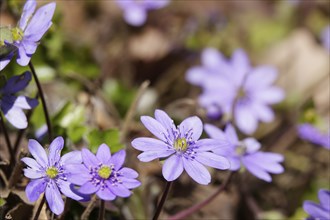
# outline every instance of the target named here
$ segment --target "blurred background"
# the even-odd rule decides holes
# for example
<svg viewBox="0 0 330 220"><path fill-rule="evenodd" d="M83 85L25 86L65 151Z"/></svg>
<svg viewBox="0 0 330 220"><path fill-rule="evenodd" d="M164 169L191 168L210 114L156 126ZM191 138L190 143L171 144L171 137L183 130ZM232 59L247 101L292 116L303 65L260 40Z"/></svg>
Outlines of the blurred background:
<svg viewBox="0 0 330 220"><path fill-rule="evenodd" d="M205 114L205 110L198 106L197 98L202 91L185 80L186 71L191 67L200 64L200 52L207 47L215 47L229 58L235 49L242 48L247 52L253 65L272 65L279 70L277 85L285 90L286 99L274 107L277 115L275 122L260 125L255 135L263 146L262 150L282 153L285 157L285 173L275 176L271 184L262 181L245 172L235 176L230 187L209 205L193 215L188 219L302 219L308 215L301 209L303 201L307 199L317 201L318 188L330 188L330 154L326 149L312 145L299 139L297 135L296 125L303 122L313 123L322 130L329 131L330 70L329 51L324 45L323 30L329 25L330 0L213 0L172 0L166 7L149 11L145 24L139 27L130 25L125 22L121 8L113 1L69 1L58 1L52 27L45 36L32 59L44 88L55 134L66 137L66 151L87 146L94 150L103 142L108 143L113 152L125 147L129 152L126 165L139 171L142 186L134 190L133 196L126 200L118 199L112 203L107 203L107 215L115 219L149 219L154 211L158 196L164 185L160 162L140 163L136 158L138 152L130 146L132 138L151 135L139 121L140 115L152 115L155 108L163 109L178 122L188 116L199 115L205 122L209 122ZM198 186L185 174L175 182L162 214L163 219L213 194L228 172L212 170L212 185ZM15 189L1 199L1 206L16 219L23 219L31 214L33 205L27 201L23 190L29 180L22 176ZM25 1L1 0L0 24L15 26ZM41 142L45 122L40 104L32 113L29 128L21 147L26 149L28 139L38 137ZM78 219L87 204L73 201L66 219ZM12 62L1 72L7 76L19 74L28 69ZM136 117L127 124L125 138L119 132L130 108ZM150 84L143 91L138 103L132 107L142 83L147 80ZM3 162L0 167L5 176L9 177L11 169ZM35 94L36 88L33 81L26 93ZM4 162L8 152L1 146L1 153ZM95 208L89 219L95 219L98 213ZM11 129L12 138L16 136L15 129ZM246 192L243 196L242 189Z"/></svg>

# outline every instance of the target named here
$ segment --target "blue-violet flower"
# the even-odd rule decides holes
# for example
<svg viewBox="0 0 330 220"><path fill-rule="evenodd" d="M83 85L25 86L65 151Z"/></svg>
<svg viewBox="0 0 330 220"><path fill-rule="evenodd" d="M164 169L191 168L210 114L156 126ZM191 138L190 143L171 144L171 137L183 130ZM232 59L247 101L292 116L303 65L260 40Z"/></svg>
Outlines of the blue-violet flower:
<svg viewBox="0 0 330 220"><path fill-rule="evenodd" d="M321 189L318 193L318 197L320 201L320 204L316 204L315 202L309 201L305 201L303 205L303 209L311 216L307 219L310 220L329 220L330 218L330 192L329 190Z"/></svg>
<svg viewBox="0 0 330 220"><path fill-rule="evenodd" d="M68 177L69 181L77 185L81 186L78 191L85 194L91 194L95 193L100 199L107 200L114 200L117 196L122 197L129 197L131 193L130 189L138 187L141 183L137 180L138 174L135 170L126 167L122 167L124 163L126 155L126 151L122 150L111 156L110 148L105 144L99 145L99 147L95 156L89 149L82 149L82 155L83 165L72 165L68 166L71 173Z"/></svg>
<svg viewBox="0 0 330 220"><path fill-rule="evenodd" d="M203 125L201 120L196 116L190 117L184 120L180 125L176 127L172 119L162 110L155 110L155 119L149 116L142 116L141 120L145 127L154 135L159 139L143 137L144 138L137 138L132 141L132 146L137 149L144 152L137 156L139 160L143 162L148 162L158 158L167 158L163 165L162 171L164 178L168 181L172 181L176 179L182 174L183 170L187 172L189 176L197 182L205 185L211 182L210 172L202 165L205 165L223 170L228 169L230 165L228 160L225 157L216 155L210 151L216 148L221 148L221 142L213 139L203 139L199 140L203 130Z"/></svg>
<svg viewBox="0 0 330 220"><path fill-rule="evenodd" d="M28 123L25 115L22 109L32 109L38 105L38 100L29 98L24 96L17 96L19 97L14 96L14 93L18 92L24 89L28 84L31 79L31 73L27 71L20 75L11 77L8 80L2 88L0 88L0 108L6 118L11 124L17 128L22 129L26 128Z"/></svg>
<svg viewBox="0 0 330 220"><path fill-rule="evenodd" d="M38 43L42 37L52 24L51 20L55 11L56 3L54 2L45 5L41 7L34 13L37 4L35 0L27 0L24 6L23 10L18 26L11 30L12 34L12 42L8 41L0 42L0 44L10 44L16 46L17 50L12 51L9 55L4 57L0 59L0 71L9 63L11 59L15 54L18 50L17 59L17 63L22 66L26 66L37 49Z"/></svg>
<svg viewBox="0 0 330 220"><path fill-rule="evenodd" d="M297 127L299 137L302 139L317 145L319 145L329 150L330 150L330 130L328 130L326 134L322 132L317 128L311 124L307 123L305 123L303 124L298 125L298 129Z"/></svg>
<svg viewBox="0 0 330 220"><path fill-rule="evenodd" d="M187 81L195 85L202 87L203 93L199 98L199 102L202 107L206 108L210 117L217 117L221 115L226 115L234 118L238 128L246 134L252 134L257 128L259 120L263 122L271 122L274 118L274 114L269 105L280 102L284 98L284 94L283 90L272 85L277 76L277 72L275 68L267 66L261 66L254 68L251 67L247 54L241 49L236 50L233 55L231 60L227 60L220 52L213 48L208 48L203 51L201 56L202 66L193 67L188 70L186 77Z"/></svg>
<svg viewBox="0 0 330 220"><path fill-rule="evenodd" d="M283 162L284 158L281 154L265 152L260 152L259 150L261 146L257 140L253 138L247 138L239 142L235 129L232 125L228 124L224 132L218 128L210 124L206 124L205 129L206 133L212 138L218 139L223 141L227 147L221 148L216 148L212 151L217 154L226 156L229 160L231 165L230 170L235 171L240 169L242 163L247 170L257 177L265 181L269 182L273 181L269 173L278 174L284 172L284 168L278 163Z"/></svg>
<svg viewBox="0 0 330 220"><path fill-rule="evenodd" d="M169 2L171 0L116 0L117 5L124 11L124 18L127 23L133 26L140 26L144 24L146 20L147 16L147 12L148 10L159 9L166 6Z"/></svg>
<svg viewBox="0 0 330 220"><path fill-rule="evenodd" d="M24 175L33 180L26 186L26 194L28 199L32 202L36 201L40 196L44 192L48 204L52 212L58 215L62 213L64 208L64 203L61 194L62 193L66 196L76 200L80 200L84 199L80 195L76 194L72 184L68 181L67 177L69 173L66 169L67 164L81 164L81 151L76 151L70 152L61 157L60 155L64 145L64 141L62 137L56 137L49 146L49 152L48 156L44 149L36 140L30 139L28 145L29 151L34 158L25 157L21 159L28 167L24 169Z"/></svg>

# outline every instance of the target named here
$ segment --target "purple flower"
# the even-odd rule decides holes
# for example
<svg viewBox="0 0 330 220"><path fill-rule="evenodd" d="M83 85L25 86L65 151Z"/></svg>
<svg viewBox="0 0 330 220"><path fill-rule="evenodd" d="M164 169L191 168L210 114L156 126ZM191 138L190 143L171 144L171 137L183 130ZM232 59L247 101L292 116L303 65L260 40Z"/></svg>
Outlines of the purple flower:
<svg viewBox="0 0 330 220"><path fill-rule="evenodd" d="M330 25L327 26L322 30L321 35L321 40L324 47L330 52Z"/></svg>
<svg viewBox="0 0 330 220"><path fill-rule="evenodd" d="M168 4L170 0L116 0L117 5L124 11L124 18L127 23L134 26L140 26L144 24L146 20L147 16L147 11L149 10L162 8Z"/></svg>
<svg viewBox="0 0 330 220"><path fill-rule="evenodd" d="M321 189L318 193L318 197L320 201L320 204L317 204L311 201L305 201L303 205L304 210L310 215L310 220L329 220L330 218L330 192L329 190Z"/></svg>
<svg viewBox="0 0 330 220"><path fill-rule="evenodd" d="M0 108L3 113L8 121L14 126L19 129L23 129L27 127L27 119L22 109L31 109L38 105L38 99L31 99L27 97L23 96L17 96L19 97L14 96L14 93L18 92L24 89L28 84L31 79L31 72L26 72L18 76L14 76L10 78L2 88L0 88Z"/></svg>
<svg viewBox="0 0 330 220"><path fill-rule="evenodd" d="M223 55L215 49L210 48L203 50L202 57L202 66L193 67L187 71L186 80L195 85L202 87L203 93L199 98L200 105L207 109L209 116L217 116L220 114L225 114L234 117L236 124L241 131L247 134L253 133L257 128L259 120L263 122L271 122L274 118L274 114L269 105L280 102L284 97L284 92L279 88L272 86L277 77L277 73L276 69L268 66L263 66L252 68L245 52L240 49L235 51L231 60L225 59Z"/></svg>
<svg viewBox="0 0 330 220"><path fill-rule="evenodd" d="M221 146L221 142L211 139L203 139L199 140L203 130L203 125L201 120L196 116L185 119L180 125L176 127L173 121L164 111L156 110L155 113L155 119L148 116L142 116L141 120L145 127L154 135L159 139L149 138L137 138L132 141L132 146L138 150L143 151L138 157L139 161L148 162L158 158L167 158L163 166L162 171L164 178L168 181L172 181L178 178L184 170L197 182L205 185L211 182L210 172L202 165L205 165L219 169L229 169L229 162L225 157L219 156L211 152L210 151Z"/></svg>
<svg viewBox="0 0 330 220"><path fill-rule="evenodd" d="M24 6L22 15L17 27L16 27L11 30L12 34L12 42L8 40L5 40L4 44L11 44L17 47L17 50L13 51L9 55L5 57L0 59L0 70L2 70L10 61L14 54L18 51L17 59L17 63L22 66L26 66L29 62L32 56L35 52L37 48L39 42L41 38L50 27L52 24L51 20L55 10L56 4L55 2L50 3L45 5L41 7L34 13L37 4L35 0L27 0Z"/></svg>
<svg viewBox="0 0 330 220"><path fill-rule="evenodd" d="M259 150L261 146L257 140L253 138L247 138L241 141L239 141L235 130L233 126L229 124L226 128L224 132L218 128L212 125L208 124L204 126L206 133L212 138L220 140L228 147L220 148L216 148L212 151L217 154L226 156L229 160L231 165L230 170L235 171L241 169L241 164L254 175L259 178L270 183L272 179L269 173L278 174L285 172L283 168L279 163L283 161L284 159L282 155L276 153L272 153L260 152Z"/></svg>
<svg viewBox="0 0 330 220"><path fill-rule="evenodd" d="M138 187L141 183L134 178L138 178L138 173L132 169L124 167L122 167L125 160L126 154L124 150L122 150L112 155L109 148L105 143L99 146L96 156L87 149L82 149L82 155L83 165L72 165L68 166L71 173L68 177L69 181L77 185L81 186L78 191L85 194L91 194L96 193L98 197L104 200L114 200L117 196L122 197L129 197L131 193L130 189Z"/></svg>
<svg viewBox="0 0 330 220"><path fill-rule="evenodd" d="M53 140L49 147L48 157L44 149L36 140L30 139L28 145L29 151L35 159L32 159L27 157L20 159L29 167L24 170L24 175L32 180L27 186L25 191L28 199L32 202L36 201L44 191L49 206L52 212L58 215L62 213L64 208L64 203L60 193L62 193L66 196L76 200L80 200L84 198L74 193L73 186L67 179L69 173L66 168L67 165L72 164L82 164L81 155L80 151L75 151L68 153L61 157L60 155L64 145L64 141L62 137L58 137Z"/></svg>
<svg viewBox="0 0 330 220"><path fill-rule="evenodd" d="M329 129L327 133L323 133L311 124L305 123L306 124L302 124L297 127L299 137L302 139L312 143L318 145L322 146L327 149L330 150L330 133Z"/></svg>

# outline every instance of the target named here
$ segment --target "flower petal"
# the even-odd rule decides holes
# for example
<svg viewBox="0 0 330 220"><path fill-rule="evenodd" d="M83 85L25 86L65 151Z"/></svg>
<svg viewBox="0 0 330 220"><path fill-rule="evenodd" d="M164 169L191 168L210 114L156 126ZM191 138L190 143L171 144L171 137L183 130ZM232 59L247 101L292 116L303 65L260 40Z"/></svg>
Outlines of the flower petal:
<svg viewBox="0 0 330 220"><path fill-rule="evenodd" d="M78 163L78 164L82 163L82 158L81 151L72 151L70 152L69 152L63 155L60 160L62 164L71 163Z"/></svg>
<svg viewBox="0 0 330 220"><path fill-rule="evenodd" d="M258 123L257 119L253 112L247 106L238 104L235 109L235 120L238 127L243 133L247 134L251 134L257 129Z"/></svg>
<svg viewBox="0 0 330 220"><path fill-rule="evenodd" d="M120 175L127 178L137 178L139 174L134 170L130 168L124 167L123 168L119 170Z"/></svg>
<svg viewBox="0 0 330 220"><path fill-rule="evenodd" d="M127 178L121 178L122 183L126 188L131 189L138 187L141 185L141 182L135 179Z"/></svg>
<svg viewBox="0 0 330 220"><path fill-rule="evenodd" d="M252 138L247 138L242 141L245 145L247 148L247 152L249 153L253 153L259 150L261 146L261 145L256 139Z"/></svg>
<svg viewBox="0 0 330 220"><path fill-rule="evenodd" d="M220 151L221 152L223 152L225 154L230 151L231 151L231 146L229 142L225 140L209 139L201 139L197 141L193 146L197 148L194 148L194 151L198 152L209 151L215 151L220 152L217 154L221 155Z"/></svg>
<svg viewBox="0 0 330 220"><path fill-rule="evenodd" d="M23 96L18 96L15 100L14 104L13 105L13 106L24 109L31 109L37 106L38 105L38 101L37 99L33 99Z"/></svg>
<svg viewBox="0 0 330 220"><path fill-rule="evenodd" d="M135 138L131 143L134 148L141 151L150 151L161 150L165 150L169 148L167 144L162 141L153 138L149 138L145 137L147 138Z"/></svg>
<svg viewBox="0 0 330 220"><path fill-rule="evenodd" d="M267 182L271 182L272 180L271 176L263 169L262 168L258 166L253 163L248 163L250 162L245 160L247 159L244 157L242 158L242 162L247 169L254 175L259 178Z"/></svg>
<svg viewBox="0 0 330 220"><path fill-rule="evenodd" d="M47 186L45 192L46 199L50 209L51 209L51 211L57 215L59 215L63 212L64 208L64 203L60 193L57 186L54 182L51 181Z"/></svg>
<svg viewBox="0 0 330 220"><path fill-rule="evenodd" d="M111 184L108 180L107 184L112 193L116 195L116 196L123 197L129 197L131 194L130 190L126 188L123 184L111 185Z"/></svg>
<svg viewBox="0 0 330 220"><path fill-rule="evenodd" d="M205 132L209 135L208 136L214 139L222 140L226 140L227 139L224 132L222 130L215 126L210 124L205 124L204 127Z"/></svg>
<svg viewBox="0 0 330 220"><path fill-rule="evenodd" d="M27 0L24 6L23 11L19 22L19 26L23 31L26 27L28 22L35 10L37 4L35 0L29 0L28 2Z"/></svg>
<svg viewBox="0 0 330 220"><path fill-rule="evenodd" d="M231 125L233 124L228 124L225 129L225 134L230 142L234 145L237 145L239 141L238 138L235 128Z"/></svg>
<svg viewBox="0 0 330 220"><path fill-rule="evenodd" d="M41 179L36 179L31 181L26 187L25 191L28 199L30 202L34 202L37 201L40 196L45 190L47 183L43 178L39 178Z"/></svg>
<svg viewBox="0 0 330 220"><path fill-rule="evenodd" d="M42 168L38 162L37 164L37 161L33 159L28 157L25 157L20 160L23 162L32 169L36 170L40 170Z"/></svg>
<svg viewBox="0 0 330 220"><path fill-rule="evenodd" d="M228 169L230 168L230 164L227 158L215 154L210 152L198 152L195 156L195 160L204 165L219 169L224 170Z"/></svg>
<svg viewBox="0 0 330 220"><path fill-rule="evenodd" d="M253 98L256 99L261 102L267 104L275 104L280 102L285 98L285 94L283 90L279 88L273 86L266 89L261 92L253 93Z"/></svg>
<svg viewBox="0 0 330 220"><path fill-rule="evenodd" d="M44 149L36 140L30 139L28 143L28 144L29 151L31 154L42 167L47 167L48 164L48 160L47 155Z"/></svg>
<svg viewBox="0 0 330 220"><path fill-rule="evenodd" d="M102 164L108 164L111 157L111 154L109 146L105 144L101 144L98 149L96 155L96 156L99 160L100 162L101 160Z"/></svg>
<svg viewBox="0 0 330 220"><path fill-rule="evenodd" d="M276 80L277 76L277 69L273 67L269 66L260 66L255 68L249 73L249 74L244 84L244 87L250 90L254 90L257 88L264 88L270 86Z"/></svg>
<svg viewBox="0 0 330 220"><path fill-rule="evenodd" d="M164 177L167 181L172 181L176 179L181 175L183 171L183 167L182 156L178 156L175 154L174 154L166 160L164 164L163 163L162 173Z"/></svg>
<svg viewBox="0 0 330 220"><path fill-rule="evenodd" d="M60 161L61 153L62 150L64 146L64 141L63 137L59 136L60 137L55 138L51 143L49 147L49 165L52 166L53 166Z"/></svg>
<svg viewBox="0 0 330 220"><path fill-rule="evenodd" d="M189 117L184 120L184 122L183 120L179 126L180 134L181 132L181 137L191 137L193 141L197 141L200 137L203 131L203 124L201 120L201 119L196 116L192 116L194 117Z"/></svg>
<svg viewBox="0 0 330 220"><path fill-rule="evenodd" d="M58 179L58 186L61 192L62 193L66 196L73 199L78 201L83 199L83 197L77 194L72 190L73 188L73 184L68 181L62 180L63 179Z"/></svg>
<svg viewBox="0 0 330 220"><path fill-rule="evenodd" d="M96 185L94 184L90 181L89 181L87 182L86 182L80 187L78 191L81 193L88 194L92 194L96 192L100 189L100 184Z"/></svg>
<svg viewBox="0 0 330 220"><path fill-rule="evenodd" d="M313 219L328 219L329 217L329 212L328 212L317 204L313 202L309 201L305 201L303 204L303 208L307 213L313 217Z"/></svg>
<svg viewBox="0 0 330 220"><path fill-rule="evenodd" d="M264 104L262 104L258 102L254 102L251 106L251 107L259 119L264 122L269 122L273 121L275 117L274 113L271 108Z"/></svg>
<svg viewBox="0 0 330 220"><path fill-rule="evenodd" d="M126 156L126 152L125 150L121 150L119 151L113 155L109 161L110 164L114 164L115 168L115 170L119 170L123 165L125 161Z"/></svg>
<svg viewBox="0 0 330 220"><path fill-rule="evenodd" d="M7 94L12 94L18 92L22 90L28 85L32 78L31 72L27 71L22 74L13 76L14 77L9 78L4 87L3 88L4 93Z"/></svg>
<svg viewBox="0 0 330 220"><path fill-rule="evenodd" d="M223 56L217 49L213 48L207 48L203 50L201 57L201 61L203 65L210 69L219 69L219 65L221 68L221 63L225 60Z"/></svg>
<svg viewBox="0 0 330 220"><path fill-rule="evenodd" d="M171 149L170 150L156 151L146 151L138 155L138 159L143 162L148 162L158 158L164 158L169 156L174 153L175 153L175 150Z"/></svg>
<svg viewBox="0 0 330 220"><path fill-rule="evenodd" d="M26 168L28 169L23 169L24 171L24 175L28 178L32 179L36 179L40 178L44 176L44 172L38 171L39 170L30 169Z"/></svg>
<svg viewBox="0 0 330 220"><path fill-rule="evenodd" d="M322 206L323 207L328 210L330 210L330 191L328 190L321 189L320 191L319 189L318 196L318 197Z"/></svg>
<svg viewBox="0 0 330 220"><path fill-rule="evenodd" d="M6 111L3 110L4 105L0 107L2 108L2 109L5 114L6 119L15 127L19 129L25 129L27 126L28 125L26 117L22 109L14 107L11 107Z"/></svg>
<svg viewBox="0 0 330 220"><path fill-rule="evenodd" d="M106 187L103 189L98 190L96 194L97 194L97 195L100 199L108 201L110 200L114 200L116 197L116 195L112 193L110 189L107 187Z"/></svg>
<svg viewBox="0 0 330 220"><path fill-rule="evenodd" d="M154 135L158 138L166 142L167 140L168 133L167 131L162 124L153 118L149 116L141 116L141 121L148 130Z"/></svg>
<svg viewBox="0 0 330 220"><path fill-rule="evenodd" d="M27 54L24 47L23 46L19 46L18 49L17 59L17 63L22 66L27 66L30 61L31 57L27 55Z"/></svg>
<svg viewBox="0 0 330 220"><path fill-rule="evenodd" d="M140 26L144 24L147 18L147 14L146 9L142 8L144 7L140 7L133 5L125 9L124 14L125 21L129 24L135 26Z"/></svg>
<svg viewBox="0 0 330 220"><path fill-rule="evenodd" d="M241 166L241 162L240 158L236 157L228 157L228 159L230 163L230 167L229 169L233 171L235 171L239 170Z"/></svg>
<svg viewBox="0 0 330 220"><path fill-rule="evenodd" d="M85 148L83 148L81 152L83 162L86 166L87 167L92 167L96 166L100 164L100 162L97 158L89 149Z"/></svg>
<svg viewBox="0 0 330 220"><path fill-rule="evenodd" d="M174 136L173 131L177 130L176 129L175 125L173 121L167 114L167 113L161 110L157 109L156 111L155 109L155 119L162 124L167 131L167 135L168 134L171 141L173 142L175 137Z"/></svg>
<svg viewBox="0 0 330 220"><path fill-rule="evenodd" d="M211 177L209 171L201 164L195 160L193 160L187 159L183 157L183 162L184 168L190 177L200 184L205 185L209 184L211 180Z"/></svg>

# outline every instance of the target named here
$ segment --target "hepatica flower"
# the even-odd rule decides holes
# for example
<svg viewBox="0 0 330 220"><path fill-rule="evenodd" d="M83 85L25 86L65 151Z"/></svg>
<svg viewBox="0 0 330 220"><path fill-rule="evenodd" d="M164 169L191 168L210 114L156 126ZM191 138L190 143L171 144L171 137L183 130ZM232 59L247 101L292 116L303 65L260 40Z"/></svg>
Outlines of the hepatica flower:
<svg viewBox="0 0 330 220"><path fill-rule="evenodd" d="M208 113L211 117L216 117L220 115L229 115L234 118L239 129L246 134L251 134L257 129L258 121L267 122L271 122L274 118L274 114L269 105L280 102L284 97L284 92L279 88L272 85L277 77L277 71L273 67L265 66L261 66L254 68L250 65L249 60L245 52L240 49L235 51L230 60L225 59L223 55L215 49L211 48L206 48L202 54L202 66L193 67L187 71L186 80L195 85L202 87L203 93L199 98L199 102L201 106L207 109Z"/></svg>
<svg viewBox="0 0 330 220"><path fill-rule="evenodd" d="M127 23L134 26L140 26L144 24L147 18L147 12L150 10L159 9L166 6L169 2L171 0L116 0L117 5L124 11L124 18Z"/></svg>
<svg viewBox="0 0 330 220"><path fill-rule="evenodd" d="M297 128L299 137L302 139L312 143L318 145L322 146L327 149L330 150L330 130L327 131L327 133L325 132L320 131L320 130L311 124L307 123L306 123L299 125Z"/></svg>
<svg viewBox="0 0 330 220"><path fill-rule="evenodd" d="M199 183L205 185L211 182L210 172L203 166L205 165L224 170L229 168L229 162L225 157L217 155L209 151L215 148L221 148L221 142L211 139L203 139L199 140L203 130L203 125L201 120L196 116L190 117L184 120L180 125L176 127L173 121L164 111L156 110L155 113L155 119L148 116L142 116L141 120L145 127L154 135L159 139L145 137L141 138L137 138L132 141L132 145L136 150L144 151L138 157L139 160L143 162L148 162L158 158L167 158L163 165L162 171L164 178L168 181L172 181L176 179L182 174L183 170L187 172L189 176Z"/></svg>
<svg viewBox="0 0 330 220"><path fill-rule="evenodd" d="M36 6L37 5L36 0L27 0L24 6L22 15L19 22L17 27L11 29L11 39L6 39L0 42L0 46L7 45L13 45L18 49L13 51L8 55L0 58L0 71L9 63L11 59L17 51L17 63L22 66L26 66L29 62L32 56L35 52L37 48L39 42L42 37L52 24L51 20L55 10L56 4L55 2L50 3L45 5L41 7L35 12Z"/></svg>
<svg viewBox="0 0 330 220"><path fill-rule="evenodd" d="M17 97L13 94L24 89L28 84L31 79L31 72L26 72L18 76L14 76L8 79L8 80L2 88L0 88L0 107L7 120L14 126L17 128L22 129L26 128L28 123L25 115L22 109L31 109L38 105L37 99L31 99L24 96L19 96Z"/></svg>
<svg viewBox="0 0 330 220"><path fill-rule="evenodd" d="M309 201L305 201L303 205L304 210L310 215L310 218L307 219L312 220L329 220L330 218L330 192L329 190L321 189L318 193L318 197L320 201L320 204L316 204L315 202Z"/></svg>
<svg viewBox="0 0 330 220"><path fill-rule="evenodd" d="M40 196L44 192L48 204L52 212L58 215L62 213L64 208L64 203L61 194L62 193L66 196L76 200L80 200L84 198L71 191L73 190L71 183L68 181L67 177L69 173L65 167L69 164L81 164L81 154L79 151L75 151L68 153L61 157L60 155L64 145L64 141L62 137L58 137L53 140L49 147L49 151L48 155L42 146L35 140L31 139L28 144L29 151L34 158L34 159L27 157L20 159L29 167L24 170L24 175L33 180L26 186L26 193L27 197L31 202L35 202Z"/></svg>
<svg viewBox="0 0 330 220"><path fill-rule="evenodd" d="M105 143L99 146L96 156L87 149L82 149L82 155L83 165L72 165L68 167L71 173L71 175L67 178L73 183L80 186L79 192L86 194L91 194L95 193L100 198L104 200L113 200L117 197L129 197L131 193L130 189L138 187L141 183L134 178L138 178L138 173L132 169L126 167L122 167L125 160L126 154L124 150L122 150L112 155L109 148Z"/></svg>
<svg viewBox="0 0 330 220"><path fill-rule="evenodd" d="M229 160L231 165L230 170L235 171L241 169L241 164L250 172L257 177L265 181L269 182L273 181L269 173L278 174L285 172L283 168L280 164L284 159L282 155L276 153L260 152L259 150L261 145L258 141L253 138L247 138L240 141L237 136L236 132L232 125L228 124L224 132L218 128L212 125L208 124L205 127L206 133L212 138L218 139L224 141L222 142L227 144L227 148L217 148L213 149L213 152L220 155L225 155Z"/></svg>

